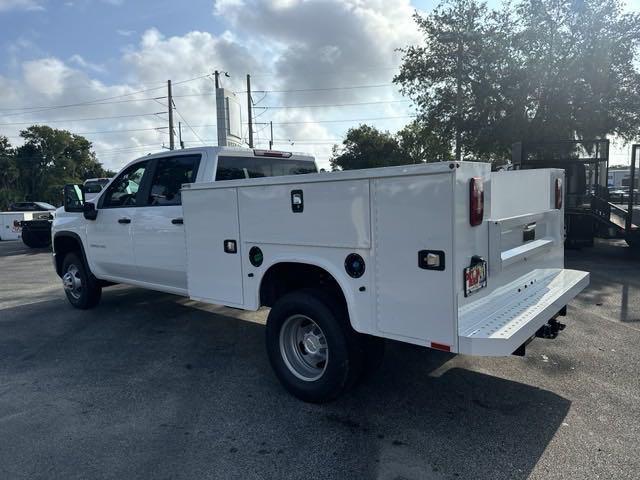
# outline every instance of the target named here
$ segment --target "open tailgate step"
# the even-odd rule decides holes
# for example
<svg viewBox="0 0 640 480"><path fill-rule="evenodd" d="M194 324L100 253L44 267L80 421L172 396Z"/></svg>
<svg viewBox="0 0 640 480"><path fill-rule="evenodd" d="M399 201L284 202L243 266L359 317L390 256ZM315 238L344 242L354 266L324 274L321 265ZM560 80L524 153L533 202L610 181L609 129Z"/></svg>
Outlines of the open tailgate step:
<svg viewBox="0 0 640 480"><path fill-rule="evenodd" d="M589 273L565 269L538 269L480 299L460 308L458 317L459 353L473 355L496 356L508 356L530 338L540 327L548 322L557 312L574 298L589 283Z"/></svg>

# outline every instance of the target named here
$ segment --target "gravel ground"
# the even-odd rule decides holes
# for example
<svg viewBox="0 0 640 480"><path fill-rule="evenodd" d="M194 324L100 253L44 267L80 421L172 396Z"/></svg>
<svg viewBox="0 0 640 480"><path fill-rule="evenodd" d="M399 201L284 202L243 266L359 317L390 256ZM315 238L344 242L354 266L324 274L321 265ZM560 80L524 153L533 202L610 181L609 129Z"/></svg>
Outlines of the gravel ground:
<svg viewBox="0 0 640 480"><path fill-rule="evenodd" d="M106 289L100 307L88 312L74 310L67 303L46 251L28 250L18 242L0 242L0 478L49 479L53 478L256 479L342 478L365 479L636 479L640 477L640 301L639 260L619 241L601 241L594 248L567 252L567 266L591 271L591 286L569 306L566 330L555 340L535 340L527 349L527 357L488 359L452 355L391 342L381 370L350 394L327 406L302 404L283 391L269 368L263 343L264 312L252 313L205 305L169 295L121 286Z"/></svg>

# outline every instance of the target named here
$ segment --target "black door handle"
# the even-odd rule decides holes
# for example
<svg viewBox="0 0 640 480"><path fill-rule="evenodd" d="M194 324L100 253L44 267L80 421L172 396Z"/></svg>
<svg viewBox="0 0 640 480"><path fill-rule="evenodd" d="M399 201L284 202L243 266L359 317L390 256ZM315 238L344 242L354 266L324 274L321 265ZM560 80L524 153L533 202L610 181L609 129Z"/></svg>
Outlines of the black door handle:
<svg viewBox="0 0 640 480"><path fill-rule="evenodd" d="M124 224L128 224L131 223L131 219L129 218L119 218L118 221L118 223Z"/></svg>
<svg viewBox="0 0 640 480"><path fill-rule="evenodd" d="M179 225L183 224L183 218L174 218L176 219L172 219L171 222L173 224L177 224L175 225L181 224Z"/></svg>

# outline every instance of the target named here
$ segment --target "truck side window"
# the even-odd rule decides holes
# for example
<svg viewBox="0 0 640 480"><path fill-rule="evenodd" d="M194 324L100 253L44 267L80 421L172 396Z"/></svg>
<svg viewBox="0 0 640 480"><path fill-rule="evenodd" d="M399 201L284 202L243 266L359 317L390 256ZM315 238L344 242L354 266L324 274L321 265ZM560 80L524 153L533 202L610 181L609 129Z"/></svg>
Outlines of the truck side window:
<svg viewBox="0 0 640 480"><path fill-rule="evenodd" d="M197 171L200 159L200 155L186 155L184 156L176 156L158 159L157 163L151 184L147 205L152 206L160 206L181 205L181 188L184 183L193 183L196 179Z"/></svg>
<svg viewBox="0 0 640 480"><path fill-rule="evenodd" d="M298 160L258 157L226 156L219 156L216 177L216 181L266 177L301 174L312 173L316 173L317 170L314 162Z"/></svg>
<svg viewBox="0 0 640 480"><path fill-rule="evenodd" d="M108 208L129 207L137 205L137 192L140 187L148 161L143 161L130 166L118 176L105 193L102 208Z"/></svg>

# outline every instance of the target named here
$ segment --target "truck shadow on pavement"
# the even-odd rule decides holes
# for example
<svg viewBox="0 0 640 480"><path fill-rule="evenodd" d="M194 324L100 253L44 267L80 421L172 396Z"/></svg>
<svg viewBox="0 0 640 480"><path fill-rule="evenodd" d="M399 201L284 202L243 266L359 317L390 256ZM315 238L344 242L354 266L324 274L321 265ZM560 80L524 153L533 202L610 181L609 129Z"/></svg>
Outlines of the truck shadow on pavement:
<svg viewBox="0 0 640 480"><path fill-rule="evenodd" d="M78 312L59 299L3 310L0 325L0 417L5 445L0 447L0 472L7 478L275 478L305 478L438 479L442 478L527 479L568 412L571 402L549 391L460 367L455 356L391 341L382 368L348 395L328 405L305 404L286 394L272 373L264 350L264 329L261 325L183 305L177 297L136 289L119 287L105 290L102 304L95 310Z"/></svg>
<svg viewBox="0 0 640 480"><path fill-rule="evenodd" d="M51 254L51 246L40 248L31 248L26 246L21 240L17 240L15 241L0 241L0 257L8 257L20 255L32 256L42 254L44 253Z"/></svg>

